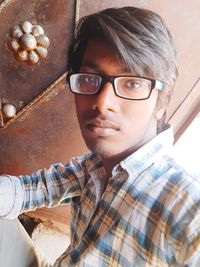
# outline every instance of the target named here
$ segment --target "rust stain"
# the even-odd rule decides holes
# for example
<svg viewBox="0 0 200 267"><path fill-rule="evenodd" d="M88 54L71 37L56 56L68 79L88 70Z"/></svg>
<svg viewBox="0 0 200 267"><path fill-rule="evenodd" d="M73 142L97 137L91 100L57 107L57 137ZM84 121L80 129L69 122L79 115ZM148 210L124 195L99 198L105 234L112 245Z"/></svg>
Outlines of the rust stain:
<svg viewBox="0 0 200 267"><path fill-rule="evenodd" d="M20 127L22 128L16 128L15 131L17 133L21 135L22 135L26 136L30 134L30 130L29 130L26 128Z"/></svg>

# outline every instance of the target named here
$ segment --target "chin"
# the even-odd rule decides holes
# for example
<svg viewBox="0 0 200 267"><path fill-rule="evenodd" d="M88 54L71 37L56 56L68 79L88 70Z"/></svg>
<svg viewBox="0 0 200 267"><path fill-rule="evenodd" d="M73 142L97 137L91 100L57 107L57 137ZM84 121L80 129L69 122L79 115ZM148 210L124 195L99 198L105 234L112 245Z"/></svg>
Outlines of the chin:
<svg viewBox="0 0 200 267"><path fill-rule="evenodd" d="M94 153L95 153L103 159L104 158L108 158L114 156L116 153L116 151L113 151L112 148L105 144L100 143L96 144L98 143L93 144L86 142L86 144L89 150L93 152Z"/></svg>
<svg viewBox="0 0 200 267"><path fill-rule="evenodd" d="M96 152L95 153L103 159L110 158L114 156L115 154L110 151L97 147L98 148L94 148L96 149L92 151Z"/></svg>

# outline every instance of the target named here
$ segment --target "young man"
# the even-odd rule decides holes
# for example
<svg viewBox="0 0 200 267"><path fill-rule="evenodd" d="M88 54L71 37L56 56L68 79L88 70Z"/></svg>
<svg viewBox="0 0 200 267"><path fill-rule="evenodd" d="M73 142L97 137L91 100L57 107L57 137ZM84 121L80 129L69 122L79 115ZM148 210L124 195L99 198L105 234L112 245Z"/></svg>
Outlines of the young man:
<svg viewBox="0 0 200 267"><path fill-rule="evenodd" d="M73 159L65 165L55 163L47 170L41 170L29 176L2 176L0 180L0 212L2 217L11 219L24 212L45 206L52 207L70 201L72 207L71 240L70 246L56 262L54 266L121 266L125 267L134 266L200 266L200 183L178 166L170 156L173 141L172 128L164 124L165 113L177 75L176 54L172 38L162 18L153 12L133 7L125 7L117 9L108 9L82 19L77 28L77 33L69 54L69 67L68 80L71 91L75 94L77 114L82 134L91 153ZM33 255L33 246L29 245L31 257L28 264L18 266L49 266ZM6 220L2 220L3 227L8 227Z"/></svg>

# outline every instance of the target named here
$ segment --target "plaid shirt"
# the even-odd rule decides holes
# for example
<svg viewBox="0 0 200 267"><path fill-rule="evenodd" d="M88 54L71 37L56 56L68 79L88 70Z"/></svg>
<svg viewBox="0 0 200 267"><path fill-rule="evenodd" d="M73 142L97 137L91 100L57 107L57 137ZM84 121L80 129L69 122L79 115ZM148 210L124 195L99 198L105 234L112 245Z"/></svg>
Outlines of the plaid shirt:
<svg viewBox="0 0 200 267"><path fill-rule="evenodd" d="M47 206L51 207L61 203L71 202L72 210L71 237L71 243L68 249L59 258L53 266L79 266L94 267L121 266L126 267L133 266L140 267L191 266L200 267L200 182L180 168L168 154L172 147L173 139L172 129L170 128L160 134L148 143L114 167L111 178L107 179L101 160L95 155L91 153L73 159L65 165L59 164L54 164L47 170L41 170L29 176L20 176L20 178L9 176L4 176L4 188L9 183L5 181L6 177L14 182L8 186L15 192L15 197L11 193L13 201L10 205L11 209L5 217L11 218L22 212L32 210L38 207Z"/></svg>

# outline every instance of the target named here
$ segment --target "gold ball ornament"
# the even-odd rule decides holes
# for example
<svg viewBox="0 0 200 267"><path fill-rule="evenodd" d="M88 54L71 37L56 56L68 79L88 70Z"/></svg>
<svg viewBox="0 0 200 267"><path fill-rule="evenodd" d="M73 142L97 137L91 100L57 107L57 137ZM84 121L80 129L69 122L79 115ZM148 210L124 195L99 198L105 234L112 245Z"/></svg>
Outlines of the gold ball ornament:
<svg viewBox="0 0 200 267"><path fill-rule="evenodd" d="M32 34L23 34L23 35L20 39L20 44L22 48L28 51L31 51L35 49L37 44L37 42L35 38Z"/></svg>
<svg viewBox="0 0 200 267"><path fill-rule="evenodd" d="M35 51L30 51L30 53L28 55L29 59L29 63L34 64L38 63L39 59L40 59L38 55Z"/></svg>
<svg viewBox="0 0 200 267"><path fill-rule="evenodd" d="M12 37L17 38L17 39L21 37L23 34L23 33L22 29L18 26L14 26L11 32Z"/></svg>
<svg viewBox="0 0 200 267"><path fill-rule="evenodd" d="M19 42L18 41L18 40L13 38L10 42L10 46L13 51L17 52L19 50L20 46Z"/></svg>
<svg viewBox="0 0 200 267"><path fill-rule="evenodd" d="M47 49L43 47L39 46L37 47L36 47L35 51L36 51L39 56L39 57L43 59L47 57L48 53Z"/></svg>
<svg viewBox="0 0 200 267"><path fill-rule="evenodd" d="M11 118L15 116L16 114L16 109L14 105L10 104L6 104L4 105L2 110L5 117L7 118Z"/></svg>
<svg viewBox="0 0 200 267"><path fill-rule="evenodd" d="M50 44L49 38L45 35L40 35L36 37L37 43L38 45L43 47L48 48Z"/></svg>
<svg viewBox="0 0 200 267"><path fill-rule="evenodd" d="M39 25L34 25L32 31L32 33L35 37L40 35L44 35L44 31L42 27Z"/></svg>
<svg viewBox="0 0 200 267"><path fill-rule="evenodd" d="M33 25L28 21L26 21L22 23L22 29L24 32L25 33L32 33L32 31Z"/></svg>
<svg viewBox="0 0 200 267"><path fill-rule="evenodd" d="M20 51L16 54L16 59L19 61L23 61L21 62L26 61L28 60L28 51L24 50L18 50Z"/></svg>

